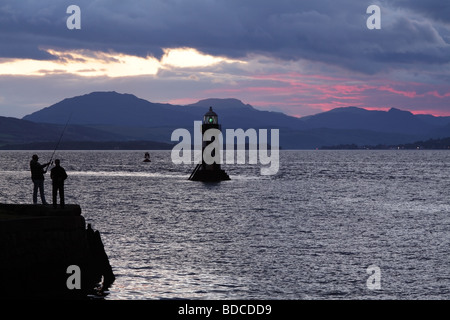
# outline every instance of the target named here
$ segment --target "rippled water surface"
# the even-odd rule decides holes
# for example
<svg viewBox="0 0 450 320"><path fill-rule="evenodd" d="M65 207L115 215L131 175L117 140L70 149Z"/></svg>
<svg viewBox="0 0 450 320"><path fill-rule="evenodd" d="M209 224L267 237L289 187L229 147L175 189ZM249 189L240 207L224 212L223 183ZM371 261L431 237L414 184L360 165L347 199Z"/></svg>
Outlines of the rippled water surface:
<svg viewBox="0 0 450 320"><path fill-rule="evenodd" d="M106 299L378 299L450 299L450 196L450 151L280 151L280 172L274 176L261 176L259 165L223 165L232 180L216 184L187 181L194 165L173 165L170 159L170 151L151 151L152 163L143 163L143 151L92 152L61 151L57 154L69 175L66 185L66 202L80 204L87 222L100 231L114 272L117 278ZM0 201L8 203L31 203L32 187L28 165L32 152L2 151L0 155ZM381 290L369 290L366 284L369 274L365 271L372 264L381 269ZM46 179L46 197L51 200L51 183ZM39 152L41 161L50 158L52 152Z"/></svg>

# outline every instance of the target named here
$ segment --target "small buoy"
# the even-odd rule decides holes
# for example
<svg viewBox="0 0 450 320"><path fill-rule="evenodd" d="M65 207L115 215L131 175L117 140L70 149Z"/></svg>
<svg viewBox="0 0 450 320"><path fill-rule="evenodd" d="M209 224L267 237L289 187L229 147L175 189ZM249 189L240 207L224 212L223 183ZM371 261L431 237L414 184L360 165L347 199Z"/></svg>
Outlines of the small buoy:
<svg viewBox="0 0 450 320"><path fill-rule="evenodd" d="M143 162L151 162L150 157L150 155L147 151L145 154L145 158Z"/></svg>

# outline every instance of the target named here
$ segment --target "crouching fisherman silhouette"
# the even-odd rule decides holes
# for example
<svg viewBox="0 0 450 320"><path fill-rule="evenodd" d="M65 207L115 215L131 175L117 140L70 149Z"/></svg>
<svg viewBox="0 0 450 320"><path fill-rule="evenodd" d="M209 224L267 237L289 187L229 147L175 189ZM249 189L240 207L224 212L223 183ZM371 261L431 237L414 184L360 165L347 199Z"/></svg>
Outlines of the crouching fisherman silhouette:
<svg viewBox="0 0 450 320"><path fill-rule="evenodd" d="M68 177L66 172L64 168L60 166L60 160L56 158L55 163L55 167L51 168L52 189L53 203L53 207L56 208L57 206L57 194L59 190L60 201L60 205L63 209L65 204L64 197L64 182L67 178Z"/></svg>
<svg viewBox="0 0 450 320"><path fill-rule="evenodd" d="M39 188L39 190L42 203L42 204L46 205L48 204L46 201L44 191L44 174L48 171L45 169L44 171L44 168L48 167L51 163L47 163L42 165L38 162L39 157L35 154L34 154L30 163L31 177L34 185L33 194L33 204L37 204L37 193Z"/></svg>

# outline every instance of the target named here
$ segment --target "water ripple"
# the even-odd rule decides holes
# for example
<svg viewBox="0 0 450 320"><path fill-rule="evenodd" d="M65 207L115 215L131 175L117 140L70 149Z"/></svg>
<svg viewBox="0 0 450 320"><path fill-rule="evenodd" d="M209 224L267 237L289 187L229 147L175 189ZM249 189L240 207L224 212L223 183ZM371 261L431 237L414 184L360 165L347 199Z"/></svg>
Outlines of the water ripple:
<svg viewBox="0 0 450 320"><path fill-rule="evenodd" d="M260 176L258 165L224 165L232 180L224 183L208 184L186 181L193 167L189 165L172 165L169 151L153 152L151 164L142 164L143 152L62 152L58 155L69 174L66 186L66 202L81 204L86 221L102 232L102 238L117 278L106 299L421 299L450 299L450 272L448 256L450 247L450 210L449 153L445 151L281 151L280 172L275 176ZM29 154L25 152L1 152L0 164L2 180L0 195L2 202L27 203L31 201L31 187L28 169ZM365 271L372 264L381 269L381 290L369 290L366 284L369 274ZM52 153L42 152L41 159ZM46 180L47 194L51 187Z"/></svg>

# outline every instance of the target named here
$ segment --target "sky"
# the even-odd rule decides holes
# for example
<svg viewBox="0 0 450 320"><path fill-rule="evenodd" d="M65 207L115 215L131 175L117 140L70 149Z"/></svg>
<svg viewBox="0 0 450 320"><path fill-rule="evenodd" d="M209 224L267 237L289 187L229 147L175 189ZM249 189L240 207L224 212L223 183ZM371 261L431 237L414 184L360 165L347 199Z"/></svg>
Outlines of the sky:
<svg viewBox="0 0 450 320"><path fill-rule="evenodd" d="M341 107L353 106L374 110L387 110L394 108L439 116L450 116L450 0L163 0L39 0L0 0L0 115L19 118L67 98L97 91L113 91L132 94L150 101L185 105L209 98L235 98L262 110L280 111L292 116L301 117ZM366 11L371 4L380 7L379 29L368 28L367 22L374 22L374 11ZM78 6L80 14L67 8L72 5Z"/></svg>

